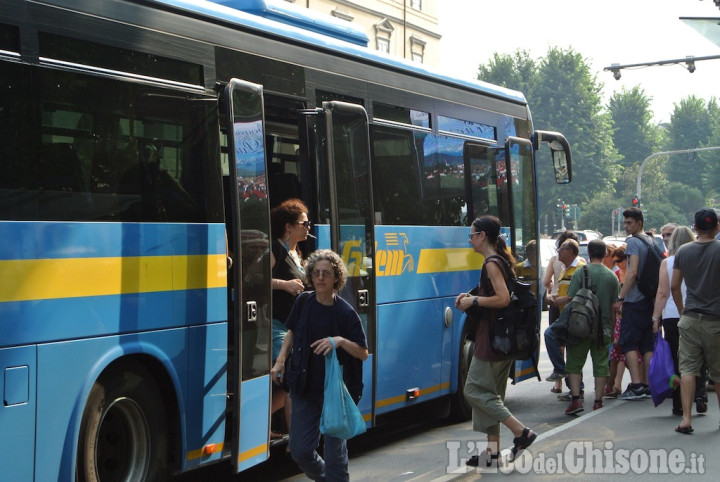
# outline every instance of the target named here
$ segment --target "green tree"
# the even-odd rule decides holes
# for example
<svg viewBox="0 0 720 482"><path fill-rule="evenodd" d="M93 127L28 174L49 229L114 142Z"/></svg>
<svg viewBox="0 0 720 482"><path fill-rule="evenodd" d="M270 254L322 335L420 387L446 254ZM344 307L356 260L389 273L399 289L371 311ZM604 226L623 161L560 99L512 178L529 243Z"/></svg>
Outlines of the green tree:
<svg viewBox="0 0 720 482"><path fill-rule="evenodd" d="M540 192L540 210L550 210L556 199L560 198L569 203L584 205L591 199L602 193L614 191L614 183L619 171L617 162L619 158L612 141L612 120L603 107L601 95L602 85L592 73L588 62L578 53L571 49L564 50L553 46L540 62L537 87L529 101L534 113L535 128L559 131L565 134L571 144L573 164L573 183L568 186L558 186L554 180L550 161L538 163L538 184Z"/></svg>
<svg viewBox="0 0 720 482"><path fill-rule="evenodd" d="M487 65L480 65L478 69L477 79L483 81L523 92L528 99L537 85L537 63L530 56L529 52L519 49L512 54L502 54L494 53L492 58Z"/></svg>
<svg viewBox="0 0 720 482"><path fill-rule="evenodd" d="M650 108L652 99L638 85L629 90L624 88L619 92L614 93L608 101L608 111L613 121L613 143L621 157L620 164L624 170L617 181L615 188L621 197L630 199L635 194L636 186L636 177L640 164L650 155L660 150L661 136L658 127L652 123L653 114ZM646 182L651 181L652 185L656 185L660 182L664 182L664 175L659 180L656 175L651 179L646 178ZM651 173L662 173L658 170L644 171L644 177Z"/></svg>
<svg viewBox="0 0 720 482"><path fill-rule="evenodd" d="M720 150L715 150L698 153L698 156L701 161L703 168L700 175L703 187L703 192L705 196L705 201L707 206L720 207ZM720 146L720 106L718 105L717 100L713 98L708 103L708 111L711 135L703 147L716 147Z"/></svg>
<svg viewBox="0 0 720 482"><path fill-rule="evenodd" d="M678 150L698 148L706 145L713 134L711 120L710 111L703 100L694 96L690 96L677 103L671 118L671 123L668 128L668 150ZM668 159L666 170L668 178L699 190L703 191L702 176L703 163L697 153L689 153L685 155L673 155Z"/></svg>

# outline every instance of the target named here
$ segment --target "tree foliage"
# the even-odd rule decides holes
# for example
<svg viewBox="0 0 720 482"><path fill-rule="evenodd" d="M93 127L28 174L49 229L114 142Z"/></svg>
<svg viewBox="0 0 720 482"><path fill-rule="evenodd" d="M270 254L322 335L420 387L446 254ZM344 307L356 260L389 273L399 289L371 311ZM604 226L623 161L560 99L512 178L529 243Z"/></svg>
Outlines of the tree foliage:
<svg viewBox="0 0 720 482"><path fill-rule="evenodd" d="M712 134L711 130L710 113L703 100L694 96L690 96L681 100L679 104L675 104L675 110L671 117L671 123L668 128L668 149L673 150L691 149L702 147L706 144ZM697 153L689 153L685 155L672 155L668 161L667 172L669 178L702 191L702 163Z"/></svg>
<svg viewBox="0 0 720 482"><path fill-rule="evenodd" d="M656 152L720 146L720 107L714 98L707 102L691 95L676 103L669 125L653 124L652 99L638 86L617 92L611 96L606 106L602 104L601 86L585 58L571 48L550 47L544 57L533 59L527 51L518 50L511 54L495 54L487 63L479 66L477 79L524 92L531 109L535 129L561 131L571 144L573 167L573 182L568 185L557 185L554 180L549 152L541 148L536 155L540 204L538 214L559 226L559 220L555 219L557 201L579 205L582 213L578 228L590 228L609 233L612 228L611 217L614 210L627 208L636 192L640 166L647 157ZM654 157L646 163L642 173L641 207L646 211L646 228L658 229L668 221L691 225L693 212L704 206L720 206L720 149L689 154Z"/></svg>
<svg viewBox="0 0 720 482"><path fill-rule="evenodd" d="M478 79L503 85L510 88L523 91L532 109L534 125L538 129L558 131L564 133L571 145L574 181L568 186L556 184L548 153L544 150L539 153L537 167L538 171L539 213L554 218L556 202L560 199L569 204L584 204L597 195L612 190L618 170L617 162L618 156L612 144L612 122L602 105L601 90L602 86L591 72L588 62L575 50L551 47L544 58L534 62L525 51L517 51L512 55L495 55L489 63L479 67Z"/></svg>

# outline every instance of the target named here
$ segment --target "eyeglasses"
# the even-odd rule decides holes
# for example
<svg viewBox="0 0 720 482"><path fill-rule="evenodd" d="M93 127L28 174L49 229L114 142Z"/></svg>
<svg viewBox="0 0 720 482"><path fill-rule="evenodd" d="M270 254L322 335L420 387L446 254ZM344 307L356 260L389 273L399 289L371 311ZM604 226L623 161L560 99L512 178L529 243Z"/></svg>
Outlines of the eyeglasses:
<svg viewBox="0 0 720 482"><path fill-rule="evenodd" d="M295 223L301 225L305 228L308 229L310 228L312 224L310 221L306 220L304 221L297 222Z"/></svg>
<svg viewBox="0 0 720 482"><path fill-rule="evenodd" d="M481 234L483 232L470 232L468 236L469 240L472 240L473 236Z"/></svg>
<svg viewBox="0 0 720 482"><path fill-rule="evenodd" d="M329 270L313 270L311 273L313 277L319 278L324 277L329 277L334 276L334 272Z"/></svg>
<svg viewBox="0 0 720 482"><path fill-rule="evenodd" d="M625 260L617 259L613 259L613 263L618 264L622 262L623 261Z"/></svg>

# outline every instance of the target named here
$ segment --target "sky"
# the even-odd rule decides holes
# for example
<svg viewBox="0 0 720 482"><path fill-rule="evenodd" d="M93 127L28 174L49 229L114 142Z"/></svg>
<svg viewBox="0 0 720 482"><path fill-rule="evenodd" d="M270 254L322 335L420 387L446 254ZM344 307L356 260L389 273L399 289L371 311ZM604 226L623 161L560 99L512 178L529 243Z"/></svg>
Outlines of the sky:
<svg viewBox="0 0 720 482"><path fill-rule="evenodd" d="M614 63L631 64L683 58L691 55L696 57L720 55L720 48L680 20L679 17L720 17L720 9L710 0L438 0L440 28L442 37L440 67L443 72L467 79L475 79L478 65L489 62L494 53L511 54L518 49L528 50L533 59L544 57L550 47L572 48L584 57L603 88L604 102L615 92L639 85L652 100L651 107L657 123L670 121L674 104L691 95L707 100L713 97L720 98L720 59L696 62L696 71L691 73L682 65L655 66L638 69L623 69L620 81L615 80L612 73L602 70Z"/></svg>

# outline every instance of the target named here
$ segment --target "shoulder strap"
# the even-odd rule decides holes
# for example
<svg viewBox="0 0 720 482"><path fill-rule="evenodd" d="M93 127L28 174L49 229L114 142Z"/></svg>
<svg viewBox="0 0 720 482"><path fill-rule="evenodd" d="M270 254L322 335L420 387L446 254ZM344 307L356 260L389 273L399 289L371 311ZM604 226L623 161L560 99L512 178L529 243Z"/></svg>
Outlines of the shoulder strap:
<svg viewBox="0 0 720 482"><path fill-rule="evenodd" d="M582 269L583 271L583 288L588 289L590 288L589 275L589 270L587 266L588 265L583 265Z"/></svg>
<svg viewBox="0 0 720 482"><path fill-rule="evenodd" d="M503 262L500 264L504 266L504 273L506 281L513 277L509 264L506 259L499 255L495 254L486 258L486 262L494 258L500 259Z"/></svg>
<svg viewBox="0 0 720 482"><path fill-rule="evenodd" d="M651 238L647 235L643 233L641 234L643 235L636 235L638 234L632 235L635 237L642 240L643 241L650 247L654 246L654 243L648 238Z"/></svg>

